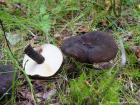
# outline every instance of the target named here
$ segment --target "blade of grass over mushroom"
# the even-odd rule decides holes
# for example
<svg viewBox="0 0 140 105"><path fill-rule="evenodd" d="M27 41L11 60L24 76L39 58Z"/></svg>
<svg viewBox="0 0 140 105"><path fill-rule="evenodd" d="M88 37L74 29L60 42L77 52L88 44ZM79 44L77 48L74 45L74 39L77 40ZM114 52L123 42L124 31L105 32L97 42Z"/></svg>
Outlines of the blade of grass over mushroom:
<svg viewBox="0 0 140 105"><path fill-rule="evenodd" d="M18 78L17 74L17 70L14 69L13 66L5 65L0 65L0 77L2 81L1 80L1 85L0 86L2 90L0 93L0 101L4 96L9 95L11 96L11 93L13 97L14 93L14 88L15 84L17 81L17 76ZM1 71L12 71L10 72L4 72L4 73Z"/></svg>
<svg viewBox="0 0 140 105"><path fill-rule="evenodd" d="M17 70L13 70L16 72L13 73L12 80L12 99L11 100L13 105L15 97L15 96L14 92L15 93L14 91L15 87L15 83L19 80L15 78L18 76L16 76L17 74L16 75Z"/></svg>
<svg viewBox="0 0 140 105"><path fill-rule="evenodd" d="M18 66L16 62L12 62L16 64L14 64L18 69L18 70L22 71L26 78L28 82L31 89L31 91L34 95L37 105L38 103L37 98L32 85L30 80L26 73L24 72L23 67L22 69L19 65ZM9 54L8 57L12 58L12 55L8 53ZM12 99L12 101L16 98L13 96ZM11 101L10 99L7 103L7 104L11 102ZM18 80L14 81L14 83L14 84L16 83L15 82ZM15 85L14 86L13 84L11 85L15 87ZM12 87L9 89L10 90ZM13 103L12 102L12 104L13 104Z"/></svg>

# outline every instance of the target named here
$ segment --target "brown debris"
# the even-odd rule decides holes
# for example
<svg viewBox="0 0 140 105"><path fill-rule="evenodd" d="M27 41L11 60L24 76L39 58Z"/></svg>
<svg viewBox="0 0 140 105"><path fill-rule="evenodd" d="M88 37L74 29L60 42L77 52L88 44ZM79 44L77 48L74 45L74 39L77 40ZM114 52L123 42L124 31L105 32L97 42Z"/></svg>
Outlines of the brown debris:
<svg viewBox="0 0 140 105"><path fill-rule="evenodd" d="M138 58L139 62L140 60L140 46L129 46L129 48L126 52L129 54L130 53L135 53Z"/></svg>
<svg viewBox="0 0 140 105"><path fill-rule="evenodd" d="M56 39L58 47L60 48L62 43L63 43L63 41L60 34L55 34L54 37Z"/></svg>
<svg viewBox="0 0 140 105"><path fill-rule="evenodd" d="M0 0L0 4L7 6L7 4L4 0Z"/></svg>
<svg viewBox="0 0 140 105"><path fill-rule="evenodd" d="M26 12L22 7L23 7L21 3L15 4L15 7L12 9L20 8L20 9L23 13L27 13Z"/></svg>
<svg viewBox="0 0 140 105"><path fill-rule="evenodd" d="M37 97L38 103L39 101L39 105L43 105L47 102L49 101L51 103L59 103L59 99L60 99L58 95L57 94L58 91L64 88L65 88L68 83L67 81L61 79L61 78L57 78L55 79L51 79L48 81L40 79L41 80L31 79L32 81L31 80L32 85ZM36 103L34 97L32 92L31 94L31 90L29 84L28 85L27 80L26 83L22 84L24 85L19 86L17 92L18 92L17 95L17 99L21 100L20 101L20 102L16 104L19 105L22 103L26 104L27 105L27 104L36 105ZM25 79L24 76L20 76L20 81ZM62 87L61 85L62 88L60 88L60 84L62 83ZM52 84L49 83L51 82ZM68 93L68 90L67 91Z"/></svg>
<svg viewBox="0 0 140 105"><path fill-rule="evenodd" d="M86 27L88 26L83 26L79 28L77 32L83 33L84 31L84 33L89 31L90 30Z"/></svg>

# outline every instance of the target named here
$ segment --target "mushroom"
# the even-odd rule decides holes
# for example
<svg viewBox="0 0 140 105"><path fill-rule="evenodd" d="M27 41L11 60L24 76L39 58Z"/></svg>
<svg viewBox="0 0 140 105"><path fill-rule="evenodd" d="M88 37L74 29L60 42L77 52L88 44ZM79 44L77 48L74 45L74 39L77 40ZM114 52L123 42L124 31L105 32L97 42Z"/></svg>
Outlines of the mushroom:
<svg viewBox="0 0 140 105"><path fill-rule="evenodd" d="M1 88L0 93L0 100L1 98L4 94L10 95L11 92L10 86L11 88L12 85L13 73L15 73L12 66L6 65L1 65L0 68L0 81L1 79L0 86L0 90ZM16 74L16 79L17 77L17 72ZM10 91L8 91L9 89L10 89Z"/></svg>
<svg viewBox="0 0 140 105"><path fill-rule="evenodd" d="M62 45L61 49L62 51L66 56L75 58L78 61L84 63L96 63L107 62L114 58L116 58L115 57L117 53L118 49L117 45L112 36L105 32L99 31L94 31L87 33L83 35L77 36L72 37L65 40Z"/></svg>
<svg viewBox="0 0 140 105"><path fill-rule="evenodd" d="M63 57L61 51L55 46L51 44L45 44L39 47L37 47L33 49L30 44L26 46L24 52L26 53L23 61L23 67L25 67L25 71L27 75L37 77L49 77L55 74L59 69L62 63L63 59Z"/></svg>

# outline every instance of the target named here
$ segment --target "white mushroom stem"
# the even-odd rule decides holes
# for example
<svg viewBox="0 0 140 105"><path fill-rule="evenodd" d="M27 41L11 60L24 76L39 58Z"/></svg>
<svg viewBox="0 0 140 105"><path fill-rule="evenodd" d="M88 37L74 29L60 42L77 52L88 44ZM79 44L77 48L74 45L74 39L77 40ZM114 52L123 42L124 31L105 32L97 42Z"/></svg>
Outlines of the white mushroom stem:
<svg viewBox="0 0 140 105"><path fill-rule="evenodd" d="M38 52L34 50L30 44L26 46L24 50L25 53L33 60L39 64L42 64L44 62L45 58Z"/></svg>

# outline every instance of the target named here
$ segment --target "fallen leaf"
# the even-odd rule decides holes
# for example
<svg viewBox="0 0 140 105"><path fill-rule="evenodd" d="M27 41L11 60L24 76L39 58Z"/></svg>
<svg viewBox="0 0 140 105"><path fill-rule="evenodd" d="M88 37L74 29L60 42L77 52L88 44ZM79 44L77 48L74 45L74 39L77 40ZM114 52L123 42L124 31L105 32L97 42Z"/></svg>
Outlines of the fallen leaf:
<svg viewBox="0 0 140 105"><path fill-rule="evenodd" d="M108 25L108 23L106 19L102 19L102 22L105 27L109 26Z"/></svg>
<svg viewBox="0 0 140 105"><path fill-rule="evenodd" d="M40 92L36 94L37 98L42 98L43 97L43 93L41 92Z"/></svg>
<svg viewBox="0 0 140 105"><path fill-rule="evenodd" d="M105 69L109 69L110 67L110 63L108 62L104 62L100 63L96 63L100 68Z"/></svg>
<svg viewBox="0 0 140 105"><path fill-rule="evenodd" d="M4 0L0 0L0 4L7 6L7 4Z"/></svg>
<svg viewBox="0 0 140 105"><path fill-rule="evenodd" d="M17 3L19 4L14 4L15 8L14 6L14 9L19 8L23 13L27 13L26 12L22 7L23 7L21 3Z"/></svg>
<svg viewBox="0 0 140 105"><path fill-rule="evenodd" d="M55 40L56 38L57 44L60 48L62 43L63 43L63 39L62 41L60 34L55 34L54 36Z"/></svg>
<svg viewBox="0 0 140 105"><path fill-rule="evenodd" d="M70 30L63 30L61 33L62 36L71 36L72 35L72 31Z"/></svg>
<svg viewBox="0 0 140 105"><path fill-rule="evenodd" d="M27 102L29 103L26 103L26 105L35 105L31 102Z"/></svg>
<svg viewBox="0 0 140 105"><path fill-rule="evenodd" d="M133 32L129 32L123 35L123 40L125 41L129 41L127 40L132 39Z"/></svg>
<svg viewBox="0 0 140 105"><path fill-rule="evenodd" d="M23 101L18 101L20 102L16 102L16 105L25 105L25 102Z"/></svg>
<svg viewBox="0 0 140 105"><path fill-rule="evenodd" d="M69 97L70 93L70 88L68 88L70 87L66 88L66 92Z"/></svg>
<svg viewBox="0 0 140 105"><path fill-rule="evenodd" d="M44 39L44 36L36 36L32 39L35 41L40 41Z"/></svg>
<svg viewBox="0 0 140 105"><path fill-rule="evenodd" d="M20 74L19 79L25 79L26 78L25 75L21 75Z"/></svg>
<svg viewBox="0 0 140 105"><path fill-rule="evenodd" d="M108 0L105 1L106 6L111 6L111 2Z"/></svg>
<svg viewBox="0 0 140 105"><path fill-rule="evenodd" d="M21 40L22 40L22 36L20 32L16 32L18 33L6 33L6 37L10 43L11 45L15 45L16 44Z"/></svg>
<svg viewBox="0 0 140 105"><path fill-rule="evenodd" d="M53 83L51 87L51 89L56 89L57 87L55 83Z"/></svg>
<svg viewBox="0 0 140 105"><path fill-rule="evenodd" d="M42 101L42 98L37 98L37 101L40 103ZM40 105L42 104L40 104L38 104Z"/></svg>
<svg viewBox="0 0 140 105"><path fill-rule="evenodd" d="M132 52L136 53L137 56L140 52L140 46L129 46L129 51Z"/></svg>
<svg viewBox="0 0 140 105"><path fill-rule="evenodd" d="M51 90L50 92L44 93L43 98L49 100L50 99L56 94L57 90L55 89Z"/></svg>
<svg viewBox="0 0 140 105"><path fill-rule="evenodd" d="M67 39L68 38L70 38L70 36L66 37L65 38L64 36L63 41Z"/></svg>
<svg viewBox="0 0 140 105"><path fill-rule="evenodd" d="M41 86L36 87L32 88L34 89L35 93L37 93L43 90L43 87Z"/></svg>
<svg viewBox="0 0 140 105"><path fill-rule="evenodd" d="M129 49L126 50L127 54L131 53L135 53L138 58L139 62L140 60L140 46L129 46Z"/></svg>
<svg viewBox="0 0 140 105"><path fill-rule="evenodd" d="M84 32L88 32L88 30L87 26L83 26L79 28L77 32L81 32L80 33Z"/></svg>

